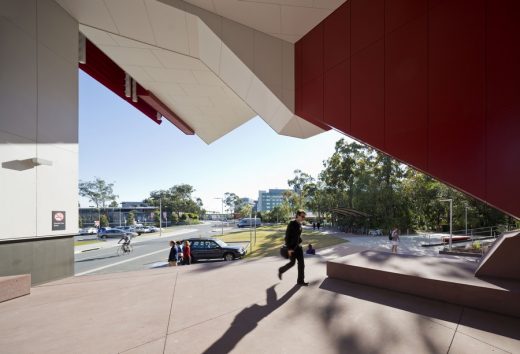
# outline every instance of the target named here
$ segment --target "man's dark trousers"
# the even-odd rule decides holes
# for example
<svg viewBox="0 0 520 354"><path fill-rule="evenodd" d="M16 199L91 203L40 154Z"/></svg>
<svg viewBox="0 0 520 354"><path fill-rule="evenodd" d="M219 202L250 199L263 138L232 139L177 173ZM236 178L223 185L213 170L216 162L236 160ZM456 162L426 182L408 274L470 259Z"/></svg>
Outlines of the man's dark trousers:
<svg viewBox="0 0 520 354"><path fill-rule="evenodd" d="M304 275L304 259L303 250L301 246L297 246L292 254L290 258L290 262L278 269L281 274L285 272L289 269L295 265L296 259L298 262L298 275L297 282L299 283L303 283L305 278Z"/></svg>

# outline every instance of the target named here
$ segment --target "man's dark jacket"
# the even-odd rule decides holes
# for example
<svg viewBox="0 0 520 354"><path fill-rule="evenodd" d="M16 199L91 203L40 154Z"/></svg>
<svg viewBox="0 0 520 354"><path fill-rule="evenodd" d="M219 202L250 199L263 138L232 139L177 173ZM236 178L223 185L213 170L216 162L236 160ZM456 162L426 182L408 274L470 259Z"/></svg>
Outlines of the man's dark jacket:
<svg viewBox="0 0 520 354"><path fill-rule="evenodd" d="M288 225L286 230L285 239L285 243L287 246L288 250L293 250L297 248L298 246L302 241L301 237L302 229L301 224L295 220L292 220Z"/></svg>
<svg viewBox="0 0 520 354"><path fill-rule="evenodd" d="M174 247L171 247L168 260L169 262L176 261L177 249L176 245L172 246Z"/></svg>

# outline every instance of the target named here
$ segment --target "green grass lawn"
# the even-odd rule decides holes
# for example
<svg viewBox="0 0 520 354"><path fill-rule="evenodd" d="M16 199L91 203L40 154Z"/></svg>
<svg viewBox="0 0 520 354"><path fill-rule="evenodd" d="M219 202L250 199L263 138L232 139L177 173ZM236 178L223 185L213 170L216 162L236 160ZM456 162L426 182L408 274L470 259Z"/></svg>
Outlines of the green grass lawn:
<svg viewBox="0 0 520 354"><path fill-rule="evenodd" d="M279 250L284 241L286 225L279 226L263 226L256 229L256 244L252 245L253 252L248 251L248 256L253 257L275 256L279 255ZM304 230L301 237L302 239L302 246L306 249L308 244L311 243L316 250L317 254L323 248L346 242L345 240L315 231ZM248 228L246 231L241 231L218 237L226 242L250 241L250 231ZM253 236L253 242L254 240L254 232L252 232Z"/></svg>
<svg viewBox="0 0 520 354"><path fill-rule="evenodd" d="M76 241L74 242L74 246L78 246L92 244L97 243L102 241L96 240L87 240L85 241Z"/></svg>

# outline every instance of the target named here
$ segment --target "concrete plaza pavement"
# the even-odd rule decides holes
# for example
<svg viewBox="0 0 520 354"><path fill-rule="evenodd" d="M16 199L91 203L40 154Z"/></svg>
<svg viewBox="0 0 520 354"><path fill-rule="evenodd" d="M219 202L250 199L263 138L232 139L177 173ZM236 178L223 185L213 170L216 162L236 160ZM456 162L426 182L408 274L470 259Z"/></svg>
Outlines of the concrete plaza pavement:
<svg viewBox="0 0 520 354"><path fill-rule="evenodd" d="M327 278L325 269L326 260L361 251L367 248L348 244L343 244L319 251L320 255L306 257L306 279L312 283L309 287L295 287L296 267L285 273L282 282L277 277L277 268L286 262L278 257L228 262L215 262L134 272L74 277L34 287L29 295L0 304L0 348L2 353L203 353L433 353L520 353L520 319L472 309L390 291Z"/></svg>

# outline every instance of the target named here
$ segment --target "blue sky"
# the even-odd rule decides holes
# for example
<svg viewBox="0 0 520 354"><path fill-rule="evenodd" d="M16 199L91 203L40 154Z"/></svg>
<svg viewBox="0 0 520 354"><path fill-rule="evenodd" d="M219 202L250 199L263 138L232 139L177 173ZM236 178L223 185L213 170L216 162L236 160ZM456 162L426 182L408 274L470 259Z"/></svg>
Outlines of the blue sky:
<svg viewBox="0 0 520 354"><path fill-rule="evenodd" d="M166 120L159 126L86 74L80 71L79 78L79 179L86 181L99 177L114 184L114 192L119 196L118 201L142 201L153 190L166 189L177 184L186 183L192 185L196 190L193 196L202 198L206 210L221 210L221 201L213 198L221 197L226 192L233 192L242 197L257 199L259 190L274 188L287 188L287 180L294 176L293 171L298 168L316 177L323 167L322 162L332 155L336 141L345 136L333 130L308 139L300 139L278 135L259 117L254 118L210 145L205 144L199 137L185 135ZM89 201L81 197L80 201L81 207L89 207Z"/></svg>

